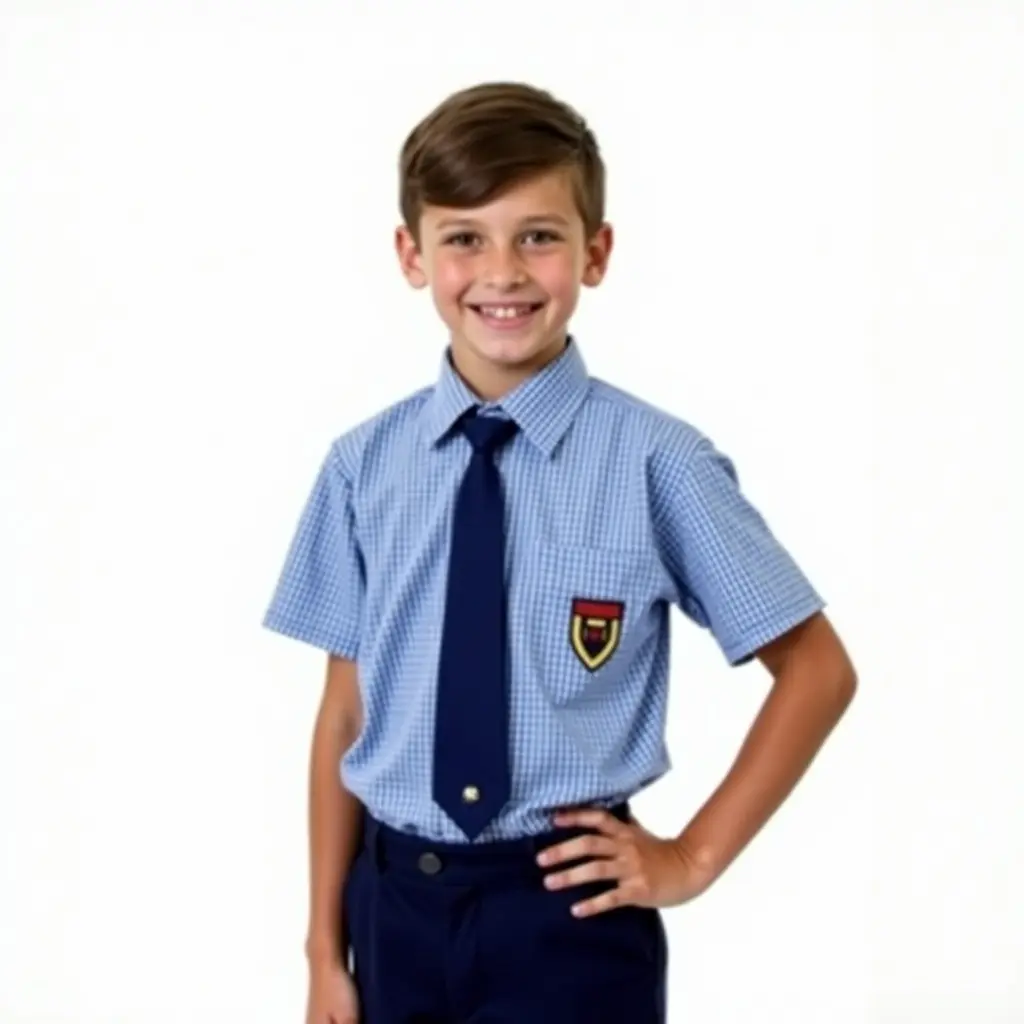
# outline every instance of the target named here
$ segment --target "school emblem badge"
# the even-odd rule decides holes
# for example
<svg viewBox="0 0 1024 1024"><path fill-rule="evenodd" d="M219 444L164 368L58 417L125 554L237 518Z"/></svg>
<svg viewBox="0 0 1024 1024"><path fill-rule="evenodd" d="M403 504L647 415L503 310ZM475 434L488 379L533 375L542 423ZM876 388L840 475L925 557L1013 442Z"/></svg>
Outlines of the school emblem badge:
<svg viewBox="0 0 1024 1024"><path fill-rule="evenodd" d="M606 663L617 648L620 640L624 603L575 598L572 603L572 611L570 627L570 641L572 649L584 666L591 672L595 671Z"/></svg>

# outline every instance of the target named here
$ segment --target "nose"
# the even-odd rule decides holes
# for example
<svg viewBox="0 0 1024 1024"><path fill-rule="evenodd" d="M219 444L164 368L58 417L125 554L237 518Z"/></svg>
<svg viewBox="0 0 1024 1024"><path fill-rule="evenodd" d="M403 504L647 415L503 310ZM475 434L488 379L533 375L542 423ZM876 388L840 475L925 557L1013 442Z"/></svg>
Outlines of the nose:
<svg viewBox="0 0 1024 1024"><path fill-rule="evenodd" d="M527 276L523 264L515 250L508 247L496 246L489 252L484 270L484 279L486 284L499 289L508 289L524 283Z"/></svg>

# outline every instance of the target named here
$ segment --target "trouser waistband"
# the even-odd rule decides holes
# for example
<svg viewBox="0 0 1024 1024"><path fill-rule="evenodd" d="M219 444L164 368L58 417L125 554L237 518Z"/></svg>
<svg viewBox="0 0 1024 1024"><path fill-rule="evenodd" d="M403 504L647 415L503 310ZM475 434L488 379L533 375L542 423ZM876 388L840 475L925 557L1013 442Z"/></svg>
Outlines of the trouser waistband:
<svg viewBox="0 0 1024 1024"><path fill-rule="evenodd" d="M514 881L533 882L542 876L542 869L536 864L536 856L544 848L590 831L583 828L560 828L516 839L469 843L440 842L402 832L382 823L367 813L364 818L362 846L379 871L392 871L447 885L466 885ZM622 821L631 820L628 801L607 809L609 813ZM560 867L568 867L573 862L568 862Z"/></svg>

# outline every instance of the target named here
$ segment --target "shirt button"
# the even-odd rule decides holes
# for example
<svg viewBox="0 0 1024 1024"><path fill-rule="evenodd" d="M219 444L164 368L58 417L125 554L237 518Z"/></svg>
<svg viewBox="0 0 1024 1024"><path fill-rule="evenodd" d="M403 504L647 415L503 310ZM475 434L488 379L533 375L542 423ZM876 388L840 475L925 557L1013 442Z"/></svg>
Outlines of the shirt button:
<svg viewBox="0 0 1024 1024"><path fill-rule="evenodd" d="M465 787L462 794L462 798L465 803L470 804L478 802L481 796L479 788L472 785L470 785Z"/></svg>

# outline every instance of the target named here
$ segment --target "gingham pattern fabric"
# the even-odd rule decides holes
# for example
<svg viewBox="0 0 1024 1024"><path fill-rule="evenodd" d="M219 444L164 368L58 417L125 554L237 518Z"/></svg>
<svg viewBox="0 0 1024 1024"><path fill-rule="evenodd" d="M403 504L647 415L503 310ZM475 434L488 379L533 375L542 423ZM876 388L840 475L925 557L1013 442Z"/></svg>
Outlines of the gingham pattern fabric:
<svg viewBox="0 0 1024 1024"><path fill-rule="evenodd" d="M357 661L366 725L340 764L343 782L374 816L393 827L440 841L466 840L431 798L434 709L454 497L472 453L468 442L452 425L468 407L513 418L521 429L495 458L504 480L506 511L512 796L504 811L476 841L532 835L551 827L552 810L581 802L609 806L634 795L670 768L664 741L671 605L710 632L733 665L823 607L824 602L739 489L733 464L694 427L588 375L576 341L571 340L562 356L496 404L480 402L453 371L446 352L439 381L335 439L327 453L301 516L263 625L275 631ZM605 663L589 669L572 643L574 601L621 602L618 645Z"/></svg>

